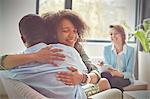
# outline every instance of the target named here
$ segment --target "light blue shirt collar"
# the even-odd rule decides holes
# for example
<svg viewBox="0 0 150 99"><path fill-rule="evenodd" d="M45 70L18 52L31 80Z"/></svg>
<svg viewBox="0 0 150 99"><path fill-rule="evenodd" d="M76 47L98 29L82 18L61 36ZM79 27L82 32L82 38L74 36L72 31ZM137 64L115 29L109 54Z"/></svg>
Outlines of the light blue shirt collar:
<svg viewBox="0 0 150 99"><path fill-rule="evenodd" d="M25 53L36 52L37 52L42 48L44 48L48 46L47 44L43 43L39 43L30 47L25 50Z"/></svg>
<svg viewBox="0 0 150 99"><path fill-rule="evenodd" d="M127 52L127 45L125 43L123 46L123 51L120 53L124 54L122 53L126 54ZM112 42L112 46L111 50L115 52L116 54L116 50L113 43Z"/></svg>

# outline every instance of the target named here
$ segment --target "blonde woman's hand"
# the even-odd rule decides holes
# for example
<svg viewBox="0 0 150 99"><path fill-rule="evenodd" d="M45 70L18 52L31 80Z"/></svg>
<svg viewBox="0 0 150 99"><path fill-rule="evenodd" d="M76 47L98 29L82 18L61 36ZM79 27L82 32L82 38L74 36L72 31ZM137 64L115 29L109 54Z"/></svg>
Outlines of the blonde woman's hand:
<svg viewBox="0 0 150 99"><path fill-rule="evenodd" d="M123 74L123 73L116 70L114 70L110 72L112 76L121 77L125 76Z"/></svg>

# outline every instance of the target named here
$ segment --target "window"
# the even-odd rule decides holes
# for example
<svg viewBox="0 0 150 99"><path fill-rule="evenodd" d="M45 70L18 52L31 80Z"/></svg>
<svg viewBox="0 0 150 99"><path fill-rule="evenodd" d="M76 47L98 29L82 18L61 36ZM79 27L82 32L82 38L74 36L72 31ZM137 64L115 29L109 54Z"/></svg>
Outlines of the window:
<svg viewBox="0 0 150 99"><path fill-rule="evenodd" d="M66 0L39 0L38 4L39 2L39 10L38 11L41 16L42 14L47 12L50 11L54 12L60 10L64 9L65 1Z"/></svg>
<svg viewBox="0 0 150 99"><path fill-rule="evenodd" d="M70 4L72 10L76 11L81 17L88 25L90 28L89 34L87 36L86 34L86 39L92 41L90 40L99 41L108 41L110 37L109 36L108 31L110 23L111 24L121 24L125 23L129 26L134 29L135 25L136 5L136 0L39 0L39 14L41 14L48 11L55 11L63 9L68 7L64 7L65 3L68 2L70 2L66 4ZM134 37L133 39L129 39L132 41L134 41Z"/></svg>
<svg viewBox="0 0 150 99"><path fill-rule="evenodd" d="M82 17L87 23L90 27L91 28L90 31L89 35L86 38L89 40L108 40L109 38L108 31L110 23L111 24L123 24L124 22L130 26L130 27L134 28L135 24L135 11L136 5L135 7L136 2L135 1L137 0L73 0L72 6L72 10L73 10L79 13Z"/></svg>

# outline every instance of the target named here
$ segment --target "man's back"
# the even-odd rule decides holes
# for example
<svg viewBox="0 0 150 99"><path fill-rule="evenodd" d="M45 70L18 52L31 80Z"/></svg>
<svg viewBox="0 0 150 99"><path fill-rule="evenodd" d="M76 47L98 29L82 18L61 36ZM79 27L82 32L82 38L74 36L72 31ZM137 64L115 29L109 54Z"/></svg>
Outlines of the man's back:
<svg viewBox="0 0 150 99"><path fill-rule="evenodd" d="M62 53L66 56L65 61L56 61L57 67L50 64L41 64L36 62L25 65L20 66L11 70L10 71L12 75L11 78L19 80L27 84L38 91L42 94L48 97L51 97L57 99L82 99L86 98L86 97L80 85L70 86L66 85L63 83L57 80L56 77L57 72L62 71L68 71L67 67L70 66L74 66L83 72L86 72L87 70L87 69L83 62L78 53L74 48L60 44L53 44L52 46L55 48L62 48L64 53ZM43 48L47 47L47 45L43 43L40 43L36 45L29 48L24 52L27 53L32 53L37 51Z"/></svg>

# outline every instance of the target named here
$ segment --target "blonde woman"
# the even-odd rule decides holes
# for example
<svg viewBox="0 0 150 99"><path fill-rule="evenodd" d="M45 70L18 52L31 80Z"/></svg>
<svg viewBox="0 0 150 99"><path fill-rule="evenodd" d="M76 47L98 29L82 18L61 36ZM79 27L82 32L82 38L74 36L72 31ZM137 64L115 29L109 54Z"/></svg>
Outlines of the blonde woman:
<svg viewBox="0 0 150 99"><path fill-rule="evenodd" d="M104 55L105 61L104 63L108 65L108 67L107 71L101 73L102 77L107 78L110 83L111 87L113 88L117 88L122 90L123 92L123 87L127 86L131 83L133 82L133 74L134 56L134 48L126 44L128 43L125 42L126 38L126 35L124 30L122 26L118 25L110 25L110 29L109 32L111 39L112 44L104 47Z"/></svg>

